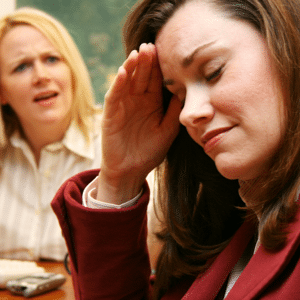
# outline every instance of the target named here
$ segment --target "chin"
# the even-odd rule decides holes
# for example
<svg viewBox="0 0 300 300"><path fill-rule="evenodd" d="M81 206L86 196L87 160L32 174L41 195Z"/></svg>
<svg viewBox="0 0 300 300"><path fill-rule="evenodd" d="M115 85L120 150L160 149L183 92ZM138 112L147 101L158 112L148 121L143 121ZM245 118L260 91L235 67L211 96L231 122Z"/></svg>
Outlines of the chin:
<svg viewBox="0 0 300 300"><path fill-rule="evenodd" d="M256 178L262 174L262 170L263 168L264 162L256 160L250 158L246 160L246 156L242 157L235 155L229 155L229 153L221 153L215 157L214 161L217 169L222 176L230 180L236 180L236 179L245 181L250 180ZM256 166L260 166L259 168Z"/></svg>
<svg viewBox="0 0 300 300"><path fill-rule="evenodd" d="M246 180L245 177L249 177L246 175L249 175L245 166L240 166L236 164L236 160L234 159L230 161L227 160L225 161L218 159L215 162L216 167L220 174L224 177L230 180L235 180L237 179Z"/></svg>
<svg viewBox="0 0 300 300"><path fill-rule="evenodd" d="M232 180L240 179L240 176L238 174L239 172L233 168L223 169L224 168L219 168L217 167L218 170L221 175L227 179Z"/></svg>
<svg viewBox="0 0 300 300"><path fill-rule="evenodd" d="M254 172L253 168L248 168L245 166L229 165L224 166L226 165L218 166L216 163L216 166L220 174L224 177L230 180L239 180L246 181L251 180L258 177L262 173L258 172Z"/></svg>
<svg viewBox="0 0 300 300"><path fill-rule="evenodd" d="M54 112L56 113L48 114L44 115L42 122L44 122L44 124L53 125L57 124L61 124L69 122L70 118L70 116L69 115L61 114Z"/></svg>

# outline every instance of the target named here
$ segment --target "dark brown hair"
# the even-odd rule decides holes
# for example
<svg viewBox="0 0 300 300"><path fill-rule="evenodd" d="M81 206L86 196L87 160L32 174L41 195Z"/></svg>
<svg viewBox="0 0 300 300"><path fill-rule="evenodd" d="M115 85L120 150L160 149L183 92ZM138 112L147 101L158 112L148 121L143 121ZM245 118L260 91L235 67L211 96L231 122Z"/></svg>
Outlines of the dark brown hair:
<svg viewBox="0 0 300 300"><path fill-rule="evenodd" d="M159 180L161 202L164 215L164 230L159 234L165 244L159 260L157 274L156 299L160 298L178 278L189 275L195 275L205 269L209 261L222 251L242 221L243 211L236 208L243 205L238 194L238 185L237 181L224 179L216 169L214 163L190 137L184 127L182 126L179 134L170 149L163 165L159 167L159 176L164 180ZM286 128L281 145L272 161L270 170L260 182L256 204L251 206L249 210L260 216L259 230L262 244L269 250L276 250L284 245L286 238L285 228L293 219L296 209L296 198L299 186L300 170L300 34L300 1L293 0L200 0L211 4L227 13L230 17L248 22L264 36L281 76L283 85L287 95L285 100ZM124 27L124 39L127 55L134 49L138 50L140 43L154 43L158 32L179 8L187 2L196 0L143 0L134 8ZM170 92L163 90L165 108L169 104Z"/></svg>

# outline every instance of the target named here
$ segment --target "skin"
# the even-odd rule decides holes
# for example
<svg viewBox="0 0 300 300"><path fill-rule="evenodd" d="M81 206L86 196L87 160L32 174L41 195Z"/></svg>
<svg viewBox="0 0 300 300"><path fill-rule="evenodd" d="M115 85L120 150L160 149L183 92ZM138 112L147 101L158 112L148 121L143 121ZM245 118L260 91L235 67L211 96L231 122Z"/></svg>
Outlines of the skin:
<svg viewBox="0 0 300 300"><path fill-rule="evenodd" d="M103 139L102 143L103 157L98 183L97 200L119 204L132 198L138 194L148 173L162 161L178 132L180 121L187 129L190 135L215 162L220 173L229 179L252 180L258 177L269 168L270 160L278 148L285 128L284 107L285 96L281 84L280 77L276 69L264 39L255 29L246 23L229 18L222 12L204 1L189 1L175 12L158 34L155 44L142 44L138 52L133 51L120 69L111 88L106 95L102 129ZM167 113L163 116L161 92L162 79L164 85L174 94Z"/></svg>
<svg viewBox="0 0 300 300"><path fill-rule="evenodd" d="M134 197L139 193L148 173L162 162L168 150L179 131L179 116L181 104L175 96L171 102L165 116L163 112L161 91L162 79L157 57L155 46L151 44L142 44L138 52L134 50L119 69L115 80L106 95L102 123L102 153L101 170L98 181L98 188L101 192L96 196L99 201L120 204Z"/></svg>
<svg viewBox="0 0 300 300"><path fill-rule="evenodd" d="M284 94L281 86L280 77L275 67L269 50L264 39L259 32L247 23L231 19L211 5L203 1L191 1L180 8L161 30L157 37L156 43L160 65L166 87L184 103L180 116L180 122L187 128L188 132L195 142L202 146L207 155L213 159L220 173L228 179L250 180L258 177L269 168L270 160L274 155L279 146L284 130ZM189 15L189 23L185 17Z"/></svg>
<svg viewBox="0 0 300 300"><path fill-rule="evenodd" d="M2 105L9 104L17 115L21 124L24 133L38 161L40 152L43 146L56 141L61 140L70 123L72 100L73 92L71 71L59 52L41 32L32 26L26 25L20 25L13 28L5 34L0 43L0 99Z"/></svg>
<svg viewBox="0 0 300 300"><path fill-rule="evenodd" d="M246 23L231 19L222 12L203 1L189 1L178 10L159 32L154 45L150 44L142 44L138 52L134 50L121 67L105 99L102 129L102 164L98 179L97 197L98 201L120 204L133 198L140 192L147 174L162 162L179 129L179 123L184 125L195 142L199 144L214 161L220 173L230 179L239 179L241 186L240 193L246 204L253 200L253 182L259 181L260 175L268 170L270 160L278 148L285 129L284 91L281 85L281 80L264 39L256 30ZM162 247L153 234L161 224L154 216L148 229L148 246L152 268L156 269L156 259ZM162 83L174 94L166 114L163 114L161 92ZM244 193L251 186L250 197Z"/></svg>

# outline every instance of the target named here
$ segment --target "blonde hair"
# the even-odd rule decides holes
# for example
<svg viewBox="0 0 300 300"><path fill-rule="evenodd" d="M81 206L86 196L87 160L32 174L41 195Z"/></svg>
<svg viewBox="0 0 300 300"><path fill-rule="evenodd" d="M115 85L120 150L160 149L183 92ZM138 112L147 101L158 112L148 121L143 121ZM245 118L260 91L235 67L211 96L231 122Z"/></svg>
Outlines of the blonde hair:
<svg viewBox="0 0 300 300"><path fill-rule="evenodd" d="M65 27L55 18L44 12L33 8L25 7L19 9L12 13L3 17L0 21L0 43L4 36L10 29L20 25L27 25L32 26L42 32L45 36L61 54L69 67L72 75L73 97L73 102L71 114L72 120L88 139L88 132L93 125L90 117L101 110L95 104L94 95L88 71L83 59L73 39ZM5 110L0 105L0 146L5 146L9 137L17 127L19 123L17 116L11 111L12 116L8 117L5 116Z"/></svg>

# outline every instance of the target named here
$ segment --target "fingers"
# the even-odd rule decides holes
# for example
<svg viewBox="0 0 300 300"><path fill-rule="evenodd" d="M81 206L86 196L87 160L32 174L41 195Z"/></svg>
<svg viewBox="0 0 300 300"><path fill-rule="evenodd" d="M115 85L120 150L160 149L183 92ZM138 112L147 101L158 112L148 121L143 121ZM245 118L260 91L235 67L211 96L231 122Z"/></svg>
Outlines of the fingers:
<svg viewBox="0 0 300 300"><path fill-rule="evenodd" d="M151 93L161 91L162 79L155 46L152 44L142 44L138 53L136 50L132 51L126 60L123 64L119 69L117 74L109 90L106 95L106 98L112 95L118 95L121 91L124 95L124 92L130 87L130 94L140 95L146 92L150 92Z"/></svg>
<svg viewBox="0 0 300 300"><path fill-rule="evenodd" d="M137 95L145 93L148 89L149 84L152 72L152 67L153 55L155 47L153 44L141 44L139 49L139 53L138 64L134 74L133 79L132 92Z"/></svg>
<svg viewBox="0 0 300 300"><path fill-rule="evenodd" d="M162 76L159 64L156 48L153 44L152 46L153 46L151 50L152 50L152 67L150 79L148 87L148 91L151 93L161 92L162 86Z"/></svg>
<svg viewBox="0 0 300 300"><path fill-rule="evenodd" d="M130 81L133 74L137 66L138 62L138 59L139 53L135 50L130 53L130 54L126 60L123 64L118 70L118 72L112 84L107 92L105 96L105 102L110 101L118 100L121 94L125 95L124 94L126 90L129 90L130 86Z"/></svg>
<svg viewBox="0 0 300 300"><path fill-rule="evenodd" d="M136 50L132 51L121 67L120 67L116 76L111 86L105 96L104 107L108 113L108 115L112 114L123 102L130 103L136 98L133 97L143 97L138 99L148 101L150 98L153 105L161 105L162 99L155 94L157 93L161 93L162 77L156 51L156 47L152 44L142 44L138 53ZM151 94L153 94L151 98Z"/></svg>
<svg viewBox="0 0 300 300"><path fill-rule="evenodd" d="M136 67L137 67L139 55L137 51L135 50L133 50L125 61L122 66L126 71L129 74L127 75L132 75Z"/></svg>

